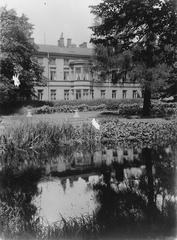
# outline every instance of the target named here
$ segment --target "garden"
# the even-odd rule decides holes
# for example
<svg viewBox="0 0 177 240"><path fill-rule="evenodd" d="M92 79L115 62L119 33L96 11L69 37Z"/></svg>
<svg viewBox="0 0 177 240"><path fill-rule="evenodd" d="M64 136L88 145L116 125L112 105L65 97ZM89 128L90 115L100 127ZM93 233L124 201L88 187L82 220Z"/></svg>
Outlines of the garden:
<svg viewBox="0 0 177 240"><path fill-rule="evenodd" d="M33 26L25 15L19 17L15 10L9 10L3 6L0 17L2 30L0 72L0 227L0 240L46 240L71 239L176 239L177 231L177 103L155 100L165 97L175 99L177 92L177 59L176 2L172 0L166 1L105 0L90 8L96 19L96 23L91 27L92 33L90 43L94 44L94 55L89 60L90 72L92 76L92 87L98 79L102 82L106 79L110 79L113 85L118 83L123 90L129 82L131 87L136 83L140 83L143 99L101 99L82 101L78 100L54 102L32 101L35 96L34 89L36 85L49 88L54 85L49 82L50 73L47 80L43 75L44 69L38 62L36 58L38 51L33 39ZM99 76L95 79L94 70ZM61 76L63 71L59 69Z"/></svg>
<svg viewBox="0 0 177 240"><path fill-rule="evenodd" d="M0 163L1 171L0 216L2 220L0 226L2 236L6 239L55 239L64 238L85 239L117 237L121 239L126 237L159 239L176 235L176 182L177 127L176 114L176 103L164 103L156 104L157 113L164 118L141 118L138 111L142 103L120 102L111 102L104 100L99 102L97 107L95 102L84 104L73 105L73 110L78 109L79 116L75 120L70 103L64 107L58 103L53 106L30 108L32 112L32 117L17 113L13 116L2 116L2 122L9 121L0 137ZM101 128L96 130L91 121L95 117ZM60 112L48 111L42 113L40 109L58 109L59 106ZM89 106L94 106L94 111L89 110ZM66 210L63 202L67 203ZM63 109L69 109L62 113ZM49 196L53 196L52 201Z"/></svg>

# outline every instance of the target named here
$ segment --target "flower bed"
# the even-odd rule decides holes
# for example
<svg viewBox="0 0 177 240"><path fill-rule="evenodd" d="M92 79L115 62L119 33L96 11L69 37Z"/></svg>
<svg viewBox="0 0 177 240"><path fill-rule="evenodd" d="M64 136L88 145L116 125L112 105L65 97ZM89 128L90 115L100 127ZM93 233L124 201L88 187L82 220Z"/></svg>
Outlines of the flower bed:
<svg viewBox="0 0 177 240"><path fill-rule="evenodd" d="M104 115L105 114L111 114L111 113L127 117L132 115L141 116L143 108L143 104L142 100L138 99L139 100L115 100L101 99L97 99L99 100L79 101L64 101L53 103L53 106L45 105L41 107L34 108L34 113L37 114L46 114L58 112L74 112L76 109L81 112L86 111L102 111ZM177 103L166 103L154 101L152 103L151 115L154 117L164 117L171 116L177 113Z"/></svg>

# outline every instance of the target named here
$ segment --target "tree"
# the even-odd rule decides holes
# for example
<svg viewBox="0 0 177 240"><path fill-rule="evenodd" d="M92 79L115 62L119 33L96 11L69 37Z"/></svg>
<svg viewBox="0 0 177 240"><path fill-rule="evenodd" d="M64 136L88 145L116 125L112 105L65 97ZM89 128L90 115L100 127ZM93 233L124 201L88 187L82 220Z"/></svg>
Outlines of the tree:
<svg viewBox="0 0 177 240"><path fill-rule="evenodd" d="M143 115L149 115L151 107L151 93L154 88L160 87L170 79L171 74L174 70L174 64L177 60L177 9L176 0L103 0L100 4L91 7L91 11L100 21L98 25L98 20L96 25L91 27L93 34L91 41L97 46L100 44L107 48L112 46L114 55L122 54L127 50L131 52L132 56L132 67L131 69L132 77L135 76L143 82L144 103L143 110ZM175 84L177 80L173 78Z"/></svg>
<svg viewBox="0 0 177 240"><path fill-rule="evenodd" d="M14 10L8 10L4 7L0 9L0 24L1 28L0 41L1 54L0 59L0 87L1 103L13 101L19 97L26 99L30 98L33 94L33 88L36 83L40 82L42 76L43 68L39 65L35 56L37 52L37 47L34 43L32 37L33 29L33 25L28 22L28 18L24 15L18 17ZM15 88L13 81L13 76L17 75L20 81L20 86Z"/></svg>

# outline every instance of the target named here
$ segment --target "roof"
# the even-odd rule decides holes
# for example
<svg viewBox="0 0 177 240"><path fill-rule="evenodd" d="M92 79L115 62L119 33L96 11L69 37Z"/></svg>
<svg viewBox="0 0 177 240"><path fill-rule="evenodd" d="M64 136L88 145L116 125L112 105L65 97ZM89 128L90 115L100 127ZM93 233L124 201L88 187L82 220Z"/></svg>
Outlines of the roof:
<svg viewBox="0 0 177 240"><path fill-rule="evenodd" d="M68 47L63 48L53 45L48 45L38 44L38 52L41 53L50 53L58 55L67 55L69 56L74 55L85 56L89 57L93 55L93 49L89 48L72 47L68 48Z"/></svg>

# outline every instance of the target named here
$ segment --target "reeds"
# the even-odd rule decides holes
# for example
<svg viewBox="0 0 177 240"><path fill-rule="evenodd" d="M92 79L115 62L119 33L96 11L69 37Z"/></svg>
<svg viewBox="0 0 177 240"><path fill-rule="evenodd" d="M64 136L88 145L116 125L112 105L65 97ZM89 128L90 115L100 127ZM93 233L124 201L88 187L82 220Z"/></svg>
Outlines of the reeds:
<svg viewBox="0 0 177 240"><path fill-rule="evenodd" d="M94 133L96 132L91 125L87 125L79 127L74 127L70 124L56 125L43 122L38 123L26 123L22 125L18 126L14 129L10 129L6 134L0 136L0 159L2 167L13 167L13 169L17 169L35 166L39 167L44 166L46 162L50 157L54 157L60 154L67 158L67 157L71 157L74 151L89 151L96 148L96 144L98 144L98 136Z"/></svg>
<svg viewBox="0 0 177 240"><path fill-rule="evenodd" d="M13 129L11 129L4 135L0 135L0 163L1 167L8 166L17 169L36 166L40 167L45 165L46 162L52 157L54 158L62 154L65 159L72 159L74 152L82 152L84 156L86 152L87 152L93 155L96 150L100 149L102 144L108 144L110 143L113 148L113 144L126 145L134 145L142 147L146 146L153 147L156 145L164 145L174 144L177 139L177 125L175 121L165 121L165 120L156 122L142 121L131 121L124 122L109 119L111 121L102 121L100 131L96 130L91 124L84 124L78 127L67 123L62 125L51 124L46 122L30 123L26 123Z"/></svg>
<svg viewBox="0 0 177 240"><path fill-rule="evenodd" d="M99 233L99 227L96 221L96 218L93 213L93 215L83 215L79 217L74 217L67 219L61 216L61 221L55 222L54 224L50 225L43 222L39 224L36 225L36 234L38 239L44 239L48 240L59 239L84 239L95 238Z"/></svg>

